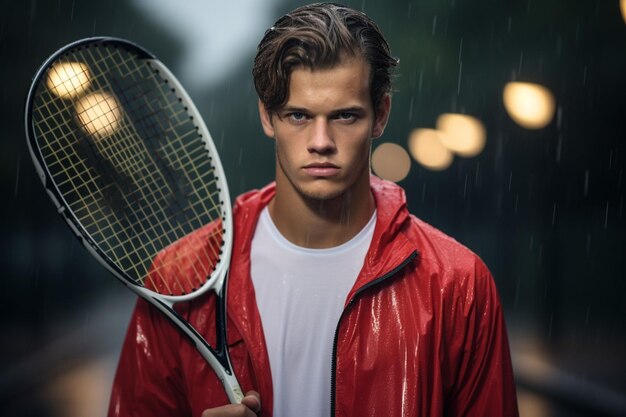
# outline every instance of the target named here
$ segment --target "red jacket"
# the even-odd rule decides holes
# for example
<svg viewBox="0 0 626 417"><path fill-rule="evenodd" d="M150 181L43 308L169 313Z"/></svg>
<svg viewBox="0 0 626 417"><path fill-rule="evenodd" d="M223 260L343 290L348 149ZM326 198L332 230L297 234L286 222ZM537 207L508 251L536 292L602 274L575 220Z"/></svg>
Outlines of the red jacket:
<svg viewBox="0 0 626 417"><path fill-rule="evenodd" d="M377 222L373 238L362 269L347 299L335 336L332 381L327 382L332 394L331 409L335 416L503 416L512 417L518 415L510 355L502 309L492 277L483 262L468 249L408 213L403 191L395 185L372 177L372 187L377 207ZM208 365L185 338L154 308L140 299L132 316L113 387L109 416L200 416L203 410L228 403L222 387ZM272 414L272 385L269 361L250 275L250 246L260 211L274 196L274 185L261 190L250 192L237 199L234 217L235 231L233 253L228 284L228 338L231 360L244 392L253 388L261 394L262 417ZM211 292L176 308L213 346L215 339L214 296Z"/></svg>

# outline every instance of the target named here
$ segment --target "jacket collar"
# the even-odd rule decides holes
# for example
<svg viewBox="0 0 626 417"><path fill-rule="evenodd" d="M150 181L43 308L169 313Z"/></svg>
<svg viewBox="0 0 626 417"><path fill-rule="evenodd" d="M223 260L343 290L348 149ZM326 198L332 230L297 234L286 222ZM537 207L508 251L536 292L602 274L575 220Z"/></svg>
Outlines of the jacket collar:
<svg viewBox="0 0 626 417"><path fill-rule="evenodd" d="M410 220L410 216L406 205L406 197L403 189L395 184L371 175L370 180L370 186L376 202L377 213L376 226L370 247L367 253L363 268L350 294L348 300L360 288L397 267L415 252L417 248L406 237L403 232ZM233 259L245 261L246 270L238 277L249 279L249 259L251 243L258 219L262 211L275 195L275 183L271 183L260 190L254 190L240 196L237 200L234 207L235 217L235 233Z"/></svg>

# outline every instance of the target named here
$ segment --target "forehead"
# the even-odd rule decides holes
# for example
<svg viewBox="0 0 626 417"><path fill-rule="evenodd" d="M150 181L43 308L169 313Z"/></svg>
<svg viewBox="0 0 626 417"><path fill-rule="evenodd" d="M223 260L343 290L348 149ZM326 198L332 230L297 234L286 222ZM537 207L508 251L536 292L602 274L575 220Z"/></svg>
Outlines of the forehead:
<svg viewBox="0 0 626 417"><path fill-rule="evenodd" d="M370 68L367 62L360 56L354 57L345 56L339 61L330 67L318 68L313 69L300 66L293 70L290 78L288 99L285 106L301 106L327 104L332 106L341 105L346 105L346 102L354 102L350 105L363 105L370 100Z"/></svg>

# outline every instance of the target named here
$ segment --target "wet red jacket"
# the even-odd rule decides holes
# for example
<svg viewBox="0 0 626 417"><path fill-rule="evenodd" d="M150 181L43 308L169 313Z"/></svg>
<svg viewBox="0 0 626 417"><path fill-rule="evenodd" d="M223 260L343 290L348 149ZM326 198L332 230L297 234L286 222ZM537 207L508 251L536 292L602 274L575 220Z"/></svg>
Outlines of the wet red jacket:
<svg viewBox="0 0 626 417"><path fill-rule="evenodd" d="M378 217L373 239L362 269L348 297L336 331L333 360L333 376L327 387L332 393L331 415L339 416L517 416L518 412L505 324L495 285L488 269L476 255L455 241L407 213L404 192L394 184L372 178L372 188L376 201ZM140 299L132 316L113 387L109 416L188 416L199 417L204 409L228 403L222 387L206 362L177 330L151 306ZM269 361L250 275L250 246L259 213L274 195L274 185L245 194L236 202L234 247L228 285L228 342L234 369L244 391L255 389L261 394L263 417L272 415L272 385ZM213 345L215 340L214 294L206 294L198 299L178 306L178 310Z"/></svg>

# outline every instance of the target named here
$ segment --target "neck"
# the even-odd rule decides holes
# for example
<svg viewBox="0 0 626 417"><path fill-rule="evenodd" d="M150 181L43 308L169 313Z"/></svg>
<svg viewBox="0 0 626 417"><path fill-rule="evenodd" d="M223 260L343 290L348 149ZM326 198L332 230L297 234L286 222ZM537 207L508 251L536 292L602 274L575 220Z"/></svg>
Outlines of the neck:
<svg viewBox="0 0 626 417"><path fill-rule="evenodd" d="M371 218L375 209L375 202L369 186L369 176L362 184L357 184L341 195L332 199L321 200L317 199L309 199L299 194L292 192L290 185L277 180L275 197L269 204L269 212L275 225L284 237L298 246L310 248L326 248L338 246L348 241L362 230Z"/></svg>

